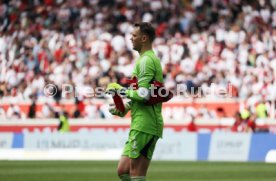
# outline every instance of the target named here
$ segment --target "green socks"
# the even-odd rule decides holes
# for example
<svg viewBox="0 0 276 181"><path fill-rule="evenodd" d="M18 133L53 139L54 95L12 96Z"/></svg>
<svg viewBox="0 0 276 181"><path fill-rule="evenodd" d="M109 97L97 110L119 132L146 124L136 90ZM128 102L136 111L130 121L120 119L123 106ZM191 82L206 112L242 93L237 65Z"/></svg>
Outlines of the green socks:
<svg viewBox="0 0 276 181"><path fill-rule="evenodd" d="M130 175L128 174L124 174L119 176L121 180L122 181L131 181Z"/></svg>
<svg viewBox="0 0 276 181"><path fill-rule="evenodd" d="M134 176L136 177L131 177L131 181L145 181L145 179L146 181L145 176Z"/></svg>

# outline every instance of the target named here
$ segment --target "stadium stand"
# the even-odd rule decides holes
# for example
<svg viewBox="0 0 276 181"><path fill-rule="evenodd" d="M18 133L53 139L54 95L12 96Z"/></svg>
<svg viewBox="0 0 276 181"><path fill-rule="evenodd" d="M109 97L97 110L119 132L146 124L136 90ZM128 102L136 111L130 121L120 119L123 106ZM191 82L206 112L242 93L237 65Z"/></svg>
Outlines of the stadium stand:
<svg viewBox="0 0 276 181"><path fill-rule="evenodd" d="M165 86L172 90L177 90L179 85L185 89L185 95L178 95L163 109L166 118L180 119L184 117L208 118L233 117L236 113L248 109L251 114L265 115L265 117L275 118L276 81L276 3L272 0L246 1L236 0L209 0L205 1L197 0L193 1L185 0L180 1L170 0L144 0L140 1L132 0L72 0L66 1L60 0L12 1L2 1L0 8L0 65L0 115L1 119L6 118L55 118L55 113L63 109L70 113L70 117L81 118L110 118L105 104L107 100L102 96L87 96L87 88L105 87L108 83L116 81L124 83L125 78L130 77L134 61L137 56L132 50L130 43L130 34L132 24L137 21L144 21L151 22L156 28L157 37L154 43L154 49L160 58L164 70ZM53 84L57 88L55 96L45 95L45 85ZM221 88L226 90L227 96L208 92L210 88L217 90ZM71 86L73 91L65 95L62 91L64 84ZM258 113L257 106L264 103L266 114Z"/></svg>

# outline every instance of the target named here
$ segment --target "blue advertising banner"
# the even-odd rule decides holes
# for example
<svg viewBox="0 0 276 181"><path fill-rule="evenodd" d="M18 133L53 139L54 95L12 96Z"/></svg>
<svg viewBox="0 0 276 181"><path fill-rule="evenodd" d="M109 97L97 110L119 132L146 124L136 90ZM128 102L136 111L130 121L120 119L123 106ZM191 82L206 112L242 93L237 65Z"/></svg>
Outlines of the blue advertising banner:
<svg viewBox="0 0 276 181"><path fill-rule="evenodd" d="M211 134L209 133L199 133L198 135L197 146L198 150L197 155L197 160L202 161L207 161L208 159L210 143L211 138Z"/></svg>
<svg viewBox="0 0 276 181"><path fill-rule="evenodd" d="M276 151L276 134L260 133L251 134L245 133L228 133L224 132L206 133L189 133L184 131L178 132L170 130L165 130L164 133L163 138L158 141L153 158L155 160L167 160L208 161L265 161L268 154ZM99 129L91 132L69 133L27 133L23 134L19 133L0 133L0 149L1 159L6 159L5 154L10 155L11 159L15 159L14 155L18 155L18 159L27 159L26 155L31 156L30 159L37 159L46 158L44 154L50 154L47 158L53 158L52 156L61 153L60 156L53 159L67 159L66 152L69 159L118 159L121 153L128 136L128 131L118 131L116 132ZM73 158L71 153L76 151L81 153L82 157L76 157L80 154L75 155L76 158ZM42 157L37 157L33 158L33 154L28 151L37 152L36 155L42 155ZM21 151L22 158L20 156L20 154L9 154L13 151ZM270 160L275 157L271 153L272 156Z"/></svg>
<svg viewBox="0 0 276 181"><path fill-rule="evenodd" d="M250 152L249 155L249 161L265 161L265 158L267 154L270 150L276 150L276 136L275 134L263 133L257 133L252 135Z"/></svg>

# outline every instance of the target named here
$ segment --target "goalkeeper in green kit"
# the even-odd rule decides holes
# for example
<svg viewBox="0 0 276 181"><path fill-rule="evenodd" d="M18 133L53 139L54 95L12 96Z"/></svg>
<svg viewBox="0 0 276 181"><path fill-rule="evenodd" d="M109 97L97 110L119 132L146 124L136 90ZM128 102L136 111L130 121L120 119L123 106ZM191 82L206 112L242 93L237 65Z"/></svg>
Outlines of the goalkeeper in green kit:
<svg viewBox="0 0 276 181"><path fill-rule="evenodd" d="M125 89L120 85L116 83L110 83L107 88L107 91L112 90L120 90L124 95L132 101L125 104L125 112L120 112L115 108L111 108L110 112L115 115L123 117L130 109L131 113L131 126L128 139L126 143L120 160L118 166L118 175L122 181L144 181L146 176L149 165L152 158L157 140L162 137L163 127L163 119L161 114L162 110L162 101L157 101L157 103L149 104L152 96L151 85L153 80L162 83L163 79L162 68L159 60L154 53L152 49L152 43L155 37L155 31L151 24L142 22L135 24L132 34L131 41L133 45L133 49L139 52L140 56L136 62L132 75L133 79L135 76L136 80L134 84L135 89Z"/></svg>

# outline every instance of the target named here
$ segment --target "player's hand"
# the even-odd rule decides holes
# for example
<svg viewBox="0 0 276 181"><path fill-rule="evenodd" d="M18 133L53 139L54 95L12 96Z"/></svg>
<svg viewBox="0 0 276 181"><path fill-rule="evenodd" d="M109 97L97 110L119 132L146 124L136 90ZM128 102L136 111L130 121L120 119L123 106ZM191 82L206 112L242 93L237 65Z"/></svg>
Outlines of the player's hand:
<svg viewBox="0 0 276 181"><path fill-rule="evenodd" d="M123 113L116 109L116 107L114 103L110 103L109 106L109 112L113 115L118 115L116 116L124 117L125 115L128 111L128 109L129 111L131 107L131 103L130 102L126 102L125 104L124 102L124 105L126 109L125 113Z"/></svg>
<svg viewBox="0 0 276 181"><path fill-rule="evenodd" d="M120 84L116 83L112 83L108 84L106 91L106 93L112 94L113 95L117 93L118 95L119 93L119 95L124 97L126 92L126 88L122 87Z"/></svg>
<svg viewBox="0 0 276 181"><path fill-rule="evenodd" d="M109 112L114 115L117 115L118 112L115 106L115 104L109 104Z"/></svg>
<svg viewBox="0 0 276 181"><path fill-rule="evenodd" d="M121 117L125 116L123 115L125 114L116 109L115 105L113 104L109 104L109 112L113 115L119 116Z"/></svg>
<svg viewBox="0 0 276 181"><path fill-rule="evenodd" d="M108 91L113 90L121 90L123 87L117 83L109 83L106 90Z"/></svg>

